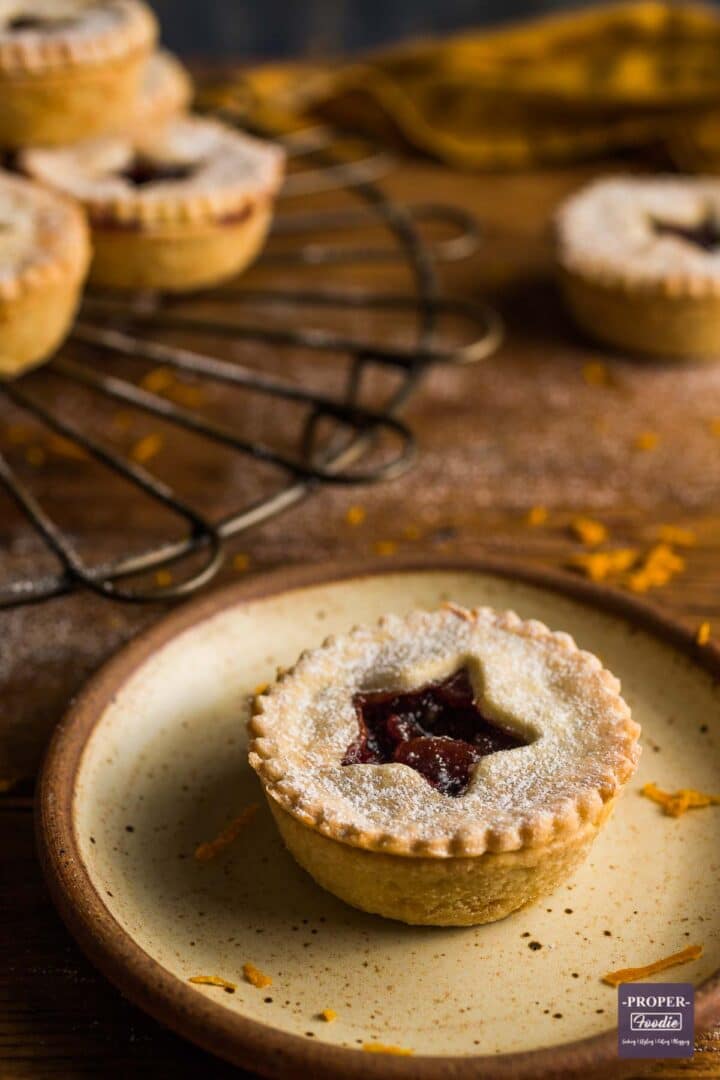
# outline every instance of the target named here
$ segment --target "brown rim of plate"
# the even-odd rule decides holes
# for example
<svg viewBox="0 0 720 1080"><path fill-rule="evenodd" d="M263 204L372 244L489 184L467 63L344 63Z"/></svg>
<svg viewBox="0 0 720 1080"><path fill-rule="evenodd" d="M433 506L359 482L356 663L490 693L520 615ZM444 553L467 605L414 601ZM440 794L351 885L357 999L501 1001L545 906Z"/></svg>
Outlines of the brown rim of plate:
<svg viewBox="0 0 720 1080"><path fill-rule="evenodd" d="M325 1044L284 1032L232 1012L199 993L148 955L114 918L94 886L80 853L73 817L75 781L87 741L109 703L147 658L181 633L224 610L243 603L309 587L384 574L427 572L476 572L507 578L555 591L627 620L674 646L711 674L720 679L720 649L713 645L697 646L693 632L646 602L565 573L488 558L467 559L420 556L389 563L385 560L337 562L274 570L216 590L169 613L123 648L99 670L72 704L52 736L39 779L36 812L36 830L41 861L54 903L80 946L97 967L128 998L160 1022L209 1051L237 1065L270 1077L321 1076L330 1080L443 1080L470 1080L479 1076L517 1080L587 1076L604 1066L615 1065L617 1077L627 1070L638 1072L637 1063L618 1061L616 1029L562 1045L495 1056L391 1056ZM695 1031L705 1030L720 1019L720 974L719 970L696 989Z"/></svg>

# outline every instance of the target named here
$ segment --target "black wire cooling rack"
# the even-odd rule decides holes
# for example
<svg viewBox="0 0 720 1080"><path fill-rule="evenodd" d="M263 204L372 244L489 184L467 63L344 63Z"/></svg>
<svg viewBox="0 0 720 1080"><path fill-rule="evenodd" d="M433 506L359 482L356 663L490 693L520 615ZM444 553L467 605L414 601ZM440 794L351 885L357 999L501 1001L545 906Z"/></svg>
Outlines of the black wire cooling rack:
<svg viewBox="0 0 720 1080"><path fill-rule="evenodd" d="M82 587L112 599L139 602L177 599L196 591L212 579L223 562L227 540L288 509L322 485L369 484L396 476L410 465L415 447L411 429L397 416L431 365L474 362L492 353L503 336L495 312L480 304L441 295L435 263L463 258L476 250L480 236L473 217L455 208L436 204L403 205L387 197L379 181L394 163L389 154L353 149L329 128L318 127L281 139L291 164L268 247L259 262L272 284L253 288L242 279L202 295L213 304L213 316L194 312L192 298L87 294L69 343L44 369L0 386L0 394L51 432L170 511L186 525L183 534L100 563L88 562L70 535L46 512L31 485L0 452L0 479L60 569L0 585L0 609L41 602ZM218 517L197 510L143 464L87 431L55 401L48 402L37 391L49 376L230 449L249 463L271 467L283 480L271 490ZM293 452L244 435L240 425L214 419L112 371L114 359L138 359L204 383L217 383L298 406L303 411L300 437ZM341 394L309 389L286 375L269 373L214 354L213 343L226 338L277 350L302 348L344 364ZM288 327L268 323L277 304L300 315L304 309L355 312L369 311L406 312L414 327L410 344L383 344L347 333L295 324ZM413 288L406 292L338 287L316 279L324 267L332 281L334 268L402 263L410 274ZM312 286L300 289L272 283L272 272L288 266L315 267ZM321 192L350 194L352 205L323 205L320 210L285 209L290 201ZM463 320L471 330L468 343L455 347L439 344L438 325L446 317ZM364 404L364 384L377 371L392 372L396 379L378 406ZM161 338L176 331L199 341L199 348L179 347ZM383 244L364 244L364 232L382 228ZM180 580L165 570L184 561L192 566ZM341 243L316 239L337 230L344 234ZM423 233L442 226L443 237L430 242ZM387 446L381 461L376 461L379 442ZM88 359L75 358L78 347Z"/></svg>

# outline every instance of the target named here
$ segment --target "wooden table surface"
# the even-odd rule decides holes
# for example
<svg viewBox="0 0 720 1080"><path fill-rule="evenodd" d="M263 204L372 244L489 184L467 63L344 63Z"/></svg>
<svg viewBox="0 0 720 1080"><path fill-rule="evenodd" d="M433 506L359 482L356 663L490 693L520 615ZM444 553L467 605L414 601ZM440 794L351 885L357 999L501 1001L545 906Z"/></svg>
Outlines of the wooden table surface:
<svg viewBox="0 0 720 1080"><path fill-rule="evenodd" d="M563 310L553 282L549 221L558 201L590 176L619 167L608 164L509 176L465 176L427 164L403 165L384 180L386 191L409 202L444 201L471 209L485 225L484 245L477 255L442 268L442 280L449 294L491 298L507 319L507 341L493 359L466 369L438 368L431 373L405 414L419 436L421 453L414 471L402 479L363 489L325 489L292 511L235 541L230 551L248 556L250 574L282 564L386 553L387 562L407 552L498 554L557 569L579 548L567 524L580 511L606 523L613 543L649 548L661 524L680 524L696 531L697 544L684 552L687 568L649 598L691 625L720 617L720 366L669 366L615 356L578 336ZM0 777L17 783L0 799L3 845L0 989L0 1077L225 1076L235 1072L168 1033L127 1003L84 959L51 907L34 854L31 788L47 738L69 698L104 658L163 611L161 607L119 607L93 597L76 596L0 616ZM86 551L102 557L129 543L136 550L165 534L169 523L128 489L50 444L15 408L1 406L0 446ZM165 441L149 466L203 508L223 511L276 483L278 477L140 417L105 411L44 373L30 384L70 415L126 450L160 429ZM407 289L409 279L398 267L379 265L328 270L257 267L247 277L247 284L366 286ZM338 387L338 364L332 357L217 343L227 354L319 387ZM247 395L213 391L206 406L252 433L292 443L292 418ZM0 580L6 581L38 566L52 567L10 501L0 492ZM654 1076L720 1076L720 1030L702 1037L692 1062L652 1065ZM367 314L352 316L350 330L407 340L408 321ZM602 362L610 377L603 386L587 380L586 364ZM525 517L535 504L548 509L546 524L532 528ZM350 506L363 506L366 520L354 526L345 519ZM637 449L636 438L646 431L658 436L652 450ZM235 578L241 569L229 563L220 580ZM126 370L98 353L93 362Z"/></svg>

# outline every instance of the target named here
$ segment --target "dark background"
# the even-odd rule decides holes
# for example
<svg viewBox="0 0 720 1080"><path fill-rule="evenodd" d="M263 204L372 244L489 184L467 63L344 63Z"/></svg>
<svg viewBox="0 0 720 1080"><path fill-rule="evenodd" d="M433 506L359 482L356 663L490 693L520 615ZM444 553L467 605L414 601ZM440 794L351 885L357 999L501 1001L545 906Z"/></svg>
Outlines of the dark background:
<svg viewBox="0 0 720 1080"><path fill-rule="evenodd" d="M361 50L415 36L447 32L473 26L494 25L539 13L590 6L589 0L470 0L306 0L294 3L290 0L150 0L162 22L164 40L168 47L186 56L201 58L274 58L303 55L316 56Z"/></svg>

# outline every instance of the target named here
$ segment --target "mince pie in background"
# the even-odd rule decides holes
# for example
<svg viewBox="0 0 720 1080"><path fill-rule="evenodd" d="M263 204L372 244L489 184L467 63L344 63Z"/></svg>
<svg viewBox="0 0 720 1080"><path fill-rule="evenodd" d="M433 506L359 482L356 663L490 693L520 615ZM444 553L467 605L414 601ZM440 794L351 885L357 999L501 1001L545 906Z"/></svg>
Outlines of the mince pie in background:
<svg viewBox="0 0 720 1080"><path fill-rule="evenodd" d="M621 696L618 680L592 655L579 649L567 634L550 632L543 624L485 608L469 611L449 605L433 612L416 611L405 618L386 616L375 627L359 627L306 654L258 700L250 725L250 762L260 777L271 811L288 849L319 884L357 908L414 924L471 925L496 921L556 888L581 862L637 765L639 728Z"/></svg>
<svg viewBox="0 0 720 1080"><path fill-rule="evenodd" d="M74 316L90 259L90 246L87 226L81 209L69 200L27 180L0 172L0 378L12 377L47 358L66 336Z"/></svg>
<svg viewBox="0 0 720 1080"><path fill-rule="evenodd" d="M0 0L0 146L12 148L36 144L61 145L120 127L132 113L145 67L157 37L157 24L150 10L141 0Z"/></svg>
<svg viewBox="0 0 720 1080"><path fill-rule="evenodd" d="M595 181L563 203L556 220L557 252L565 297L578 324L598 339L625 349L669 358L708 359L720 357L720 180L713 178L621 176Z"/></svg>
<svg viewBox="0 0 720 1080"><path fill-rule="evenodd" d="M153 288L175 292L213 285L242 271L259 254L270 225L275 197L283 179L284 155L280 149L216 121L193 116L180 116L161 126L144 126L131 135L102 137L64 148L36 148L23 151L18 158L20 168L30 176L75 198L84 206L91 224L94 255L90 277L98 285L130 289Z"/></svg>

